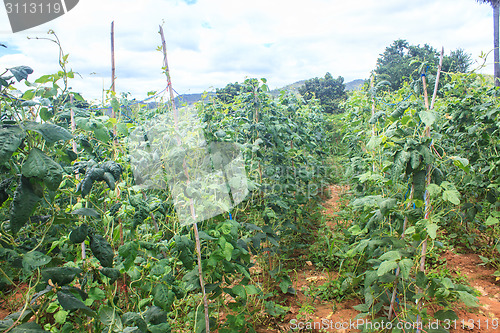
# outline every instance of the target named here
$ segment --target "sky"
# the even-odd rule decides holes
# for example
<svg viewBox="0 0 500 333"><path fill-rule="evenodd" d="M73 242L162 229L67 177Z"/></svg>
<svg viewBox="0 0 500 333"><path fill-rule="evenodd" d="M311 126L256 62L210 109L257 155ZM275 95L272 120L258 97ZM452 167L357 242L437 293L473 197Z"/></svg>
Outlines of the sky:
<svg viewBox="0 0 500 333"><path fill-rule="evenodd" d="M460 47L472 55L474 69L484 62L480 55L493 49L493 23L491 6L471 0L359 0L355 1L325 0L292 1L286 0L80 0L76 7L54 20L22 32L12 33L6 10L0 7L0 42L8 47L0 47L0 70L24 64L34 69L29 81L58 71L58 48L56 44L41 38L51 38L47 31L54 30L68 56L68 68L79 74L68 83L73 91L80 92L86 99L98 102L103 100L104 92L111 87L111 21L115 23L116 93L130 93L130 98L145 99L148 92L163 90L166 86L166 78L162 72L163 56L157 49L161 44L158 26L163 25L168 53L168 61L173 87L178 94L198 93L224 87L228 83L241 82L250 77L266 78L272 90L300 80L323 76L329 71L334 77L342 76L346 82L356 79L366 79L375 67L377 59L394 40L404 39L413 45L429 44L437 49L445 48L445 54ZM493 55L491 51L481 72L493 74ZM19 89L27 89L23 84L16 84Z"/></svg>

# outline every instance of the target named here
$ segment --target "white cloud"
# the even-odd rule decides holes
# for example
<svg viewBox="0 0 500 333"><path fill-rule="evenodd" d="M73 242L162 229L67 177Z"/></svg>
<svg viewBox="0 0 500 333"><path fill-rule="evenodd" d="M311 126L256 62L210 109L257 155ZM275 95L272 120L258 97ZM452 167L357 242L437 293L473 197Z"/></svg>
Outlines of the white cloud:
<svg viewBox="0 0 500 333"><path fill-rule="evenodd" d="M429 44L438 49L444 46L447 53L459 47L464 49L476 59L482 51L487 52L492 49L492 26L491 7L468 0L412 1L390 0L363 0L350 2L337 0L310 0L306 2L275 0L231 1L227 0L144 0L140 2L129 0L82 0L75 8L60 18L24 32L12 34L5 11L0 11L0 42L9 45L9 54L4 55L0 47L0 66L7 67L24 64L35 68L34 77L58 71L58 50L55 44L42 40L27 40L27 36L50 37L46 33L49 28L55 30L65 52L69 53L69 67L82 75L70 83L74 90L83 92L86 98L101 98L102 90L110 87L110 22L115 21L116 85L118 92L129 92L138 99L144 98L148 91L163 89L167 82L162 72L162 53L155 50L161 43L157 27L163 23L167 42L168 56L174 88L180 93L192 93L224 86L230 82L241 81L247 77L266 77L271 87L279 87L296 81L330 73L343 76L347 81L358 78L367 78L383 49L399 38L406 39L411 44ZM491 66L484 70L491 72Z"/></svg>

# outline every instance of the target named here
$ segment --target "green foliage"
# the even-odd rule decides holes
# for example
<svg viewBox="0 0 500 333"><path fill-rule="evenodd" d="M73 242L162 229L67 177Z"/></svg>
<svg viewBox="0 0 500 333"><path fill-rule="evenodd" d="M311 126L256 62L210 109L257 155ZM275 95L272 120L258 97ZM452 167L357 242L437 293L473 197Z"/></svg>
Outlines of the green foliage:
<svg viewBox="0 0 500 333"><path fill-rule="evenodd" d="M299 93L308 101L312 99L318 99L325 112L330 113L339 113L343 112L341 105L343 101L347 98L347 94L345 90L344 78L340 76L335 79L333 77L330 73L326 73L324 78L319 78L317 77L306 81L299 89Z"/></svg>
<svg viewBox="0 0 500 333"><path fill-rule="evenodd" d="M398 307L401 312L398 319L411 320L416 312L423 318L427 316L424 310L415 308L415 301L433 302L448 308L459 300L469 307L477 306L475 292L469 287L452 280L449 274L435 275L430 268L432 263L426 262L425 271L419 269L423 244L427 244L426 257L439 256L443 242L476 250L481 247L496 255L495 244L487 240L486 235L497 235L495 219L483 210L497 210L500 205L494 192L498 187L498 170L495 166L498 159L498 151L492 148L499 141L497 102L492 89L481 76L471 74L447 74L434 110L430 111L426 109L421 97L410 93L413 88L405 84L401 89L390 94L374 89L369 93L355 92L346 104L349 110L344 117L344 140L351 149L348 154L351 163L346 173L350 178L356 191L348 211L354 223L345 233L344 244L336 253L343 266L355 264L355 269L344 271L343 276L362 278L365 282L356 290L366 301L355 308L365 316L387 319L393 288L397 288ZM375 115L370 115L372 96L377 102ZM395 43L394 48L399 45L402 53L405 43ZM492 229L482 236L487 229Z"/></svg>
<svg viewBox="0 0 500 333"><path fill-rule="evenodd" d="M223 88L216 88L216 98L222 102L222 103L229 104L233 103L235 99L238 95L252 91L252 87L246 84L241 84L237 82L228 84ZM259 81L253 80L252 83L254 84Z"/></svg>
<svg viewBox="0 0 500 333"><path fill-rule="evenodd" d="M412 82L420 79L421 73L427 73L431 84L439 63L439 53L431 46L427 44L423 46L417 45L411 45L405 40L399 39L394 41L391 45L387 47L377 60L377 65L375 70L378 82L385 80L389 81L391 85L391 90L395 91L403 87L403 83L406 81ZM458 49L451 52L450 55L444 55L443 60L442 71L446 72L467 73L472 62L470 54L465 53L463 49Z"/></svg>

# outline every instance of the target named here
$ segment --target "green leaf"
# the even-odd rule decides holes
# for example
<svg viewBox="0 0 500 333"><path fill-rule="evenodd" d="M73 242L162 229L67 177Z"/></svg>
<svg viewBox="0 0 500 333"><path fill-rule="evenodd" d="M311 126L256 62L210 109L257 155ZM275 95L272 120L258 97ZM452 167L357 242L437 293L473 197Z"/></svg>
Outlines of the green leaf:
<svg viewBox="0 0 500 333"><path fill-rule="evenodd" d="M435 184L429 184L426 188L431 198L433 198L440 194L442 190L441 187Z"/></svg>
<svg viewBox="0 0 500 333"><path fill-rule="evenodd" d="M395 208L397 204L397 199L393 198L388 198L386 199L380 203L379 208L380 206L380 211L382 215L386 216L390 211L391 210Z"/></svg>
<svg viewBox="0 0 500 333"><path fill-rule="evenodd" d="M39 123L29 122L25 124L26 129L40 133L45 140L49 143L53 143L61 140L65 141L69 140L73 138L72 134L69 131L62 127L54 124L49 123L45 123L41 124Z"/></svg>
<svg viewBox="0 0 500 333"><path fill-rule="evenodd" d="M419 116L422 121L425 125L429 127L432 126L436 119L435 113L431 111L421 111L419 114Z"/></svg>
<svg viewBox="0 0 500 333"><path fill-rule="evenodd" d="M134 326L138 327L140 331L145 332L147 331L147 325L143 318L138 313L132 312L127 312L122 315L122 322L124 326Z"/></svg>
<svg viewBox="0 0 500 333"><path fill-rule="evenodd" d="M33 186L25 176L21 176L19 183L14 194L13 200L10 213L11 215L10 220L10 224L11 232L15 234L25 225L39 201L41 200L41 197L35 193Z"/></svg>
<svg viewBox="0 0 500 333"><path fill-rule="evenodd" d="M108 129L101 123L100 122L100 126L93 127L92 129L96 138L97 139L105 143L109 141L111 139Z"/></svg>
<svg viewBox="0 0 500 333"><path fill-rule="evenodd" d="M101 289L97 287L93 287L89 289L88 293L88 297L93 300L102 300L106 298L106 293Z"/></svg>
<svg viewBox="0 0 500 333"><path fill-rule="evenodd" d="M51 190L57 190L62 180L62 176L63 170L61 166L43 153L44 152L37 148L33 148L29 153L26 161L22 167L22 174L26 177L30 178L31 177L37 178L43 181L47 187Z"/></svg>
<svg viewBox="0 0 500 333"><path fill-rule="evenodd" d="M435 239L437 235L437 233L438 225L434 223L428 223L426 226L426 230L428 234L431 239Z"/></svg>
<svg viewBox="0 0 500 333"><path fill-rule="evenodd" d="M159 284L155 286L153 290L153 294L154 304L160 307L164 310L169 310L175 299L175 295L172 290L170 290L168 286L164 284Z"/></svg>
<svg viewBox="0 0 500 333"><path fill-rule="evenodd" d="M116 128L118 133L122 135L127 136L129 133L129 128L126 123L117 123Z"/></svg>
<svg viewBox="0 0 500 333"><path fill-rule="evenodd" d="M151 306L144 314L145 321L152 325L158 325L162 323L166 323L168 319L167 318L167 313L160 308L156 306Z"/></svg>
<svg viewBox="0 0 500 333"><path fill-rule="evenodd" d="M469 160L465 158L462 158L458 156L452 156L450 157L453 161L453 164L463 170L468 173L470 171L469 164Z"/></svg>
<svg viewBox="0 0 500 333"><path fill-rule="evenodd" d="M14 333L50 333L50 332L43 329L36 323L34 322L27 322L29 323L24 323L14 328L11 332Z"/></svg>
<svg viewBox="0 0 500 333"><path fill-rule="evenodd" d="M114 112L118 114L120 107L120 105L119 101L115 98L117 97L113 97L111 101L111 105L113 110L114 110Z"/></svg>
<svg viewBox="0 0 500 333"><path fill-rule="evenodd" d="M368 312L370 307L369 305L365 304L358 304L360 305L353 306L353 310L354 309L360 312Z"/></svg>
<svg viewBox="0 0 500 333"><path fill-rule="evenodd" d="M119 277L120 279L121 274L119 270L115 268L103 267L100 271L101 273L110 279L110 282L108 283L113 284Z"/></svg>
<svg viewBox="0 0 500 333"><path fill-rule="evenodd" d="M0 164L4 164L8 162L10 158L20 145L26 135L22 129L17 126L8 127L0 128Z"/></svg>
<svg viewBox="0 0 500 333"><path fill-rule="evenodd" d="M9 328L13 325L15 321L12 319L3 319L5 320L0 320L0 332L3 332Z"/></svg>
<svg viewBox="0 0 500 333"><path fill-rule="evenodd" d="M416 275L416 284L419 288L424 289L426 288L428 282L428 278L426 276L424 272L420 271L418 271Z"/></svg>
<svg viewBox="0 0 500 333"><path fill-rule="evenodd" d="M31 272L37 268L41 266L45 265L51 261L51 257L48 256L40 252L36 251L26 253L23 257L22 264L24 269L29 272Z"/></svg>
<svg viewBox="0 0 500 333"><path fill-rule="evenodd" d="M86 216L89 216L99 218L100 216L100 214L95 210L91 208L80 208L71 212L71 214Z"/></svg>
<svg viewBox="0 0 500 333"><path fill-rule="evenodd" d="M33 73L33 69L31 67L22 65L23 66L17 66L12 68L8 68L8 69L14 76L18 82L22 81L24 79L26 80L28 77L28 75Z"/></svg>
<svg viewBox="0 0 500 333"><path fill-rule="evenodd" d="M407 164L410 158L410 155L407 151L401 150L396 153L394 158L394 162L392 166L391 175L393 181L398 179L403 173L404 175L407 165Z"/></svg>
<svg viewBox="0 0 500 333"><path fill-rule="evenodd" d="M90 131L91 129L89 125L89 119L86 117L75 117L75 122L77 127L82 129L86 131Z"/></svg>
<svg viewBox="0 0 500 333"><path fill-rule="evenodd" d="M78 275L83 271L79 268L73 267L53 267L47 268L42 270L42 277L43 281L48 282L49 278L55 284L59 286L67 285L73 281L77 275Z"/></svg>
<svg viewBox="0 0 500 333"><path fill-rule="evenodd" d="M379 260L384 261L388 260L392 261L396 261L401 259L401 256L399 252L394 250L384 253L381 257L380 255Z"/></svg>
<svg viewBox="0 0 500 333"><path fill-rule="evenodd" d="M416 232L416 228L413 226L411 226L407 228L404 233L405 235L414 234Z"/></svg>
<svg viewBox="0 0 500 333"><path fill-rule="evenodd" d="M139 244L137 242L129 241L123 245L118 248L118 252L120 256L124 259L124 263L123 264L126 270L129 270L132 265L133 265L138 253L139 248Z"/></svg>
<svg viewBox="0 0 500 333"><path fill-rule="evenodd" d="M499 219L490 215L485 222L485 225L488 226L495 225L499 223Z"/></svg>
<svg viewBox="0 0 500 333"><path fill-rule="evenodd" d="M38 83L39 83L43 84L51 81L52 79L52 75L46 74L48 75L43 75L38 78L33 82Z"/></svg>
<svg viewBox="0 0 500 333"><path fill-rule="evenodd" d="M446 320L451 320L449 321L455 320L459 320L459 318L456 313L452 310L439 310L434 314L434 318L439 320L440 321L444 322Z"/></svg>
<svg viewBox="0 0 500 333"><path fill-rule="evenodd" d="M372 136L366 146L367 150L371 150L370 151L377 149L379 147L383 140L381 137L376 136Z"/></svg>
<svg viewBox="0 0 500 333"><path fill-rule="evenodd" d="M413 260L409 259L402 259L399 263L400 272L402 276L404 279L408 279L412 268L413 266Z"/></svg>
<svg viewBox="0 0 500 333"><path fill-rule="evenodd" d="M75 228L70 232L69 239L71 243L75 244L84 242L88 235L88 225L84 223L83 224Z"/></svg>
<svg viewBox="0 0 500 333"><path fill-rule="evenodd" d="M89 234L90 242L90 248L93 254L100 262L103 267L113 267L113 262L114 252L111 246L104 237L98 234Z"/></svg>
<svg viewBox="0 0 500 333"><path fill-rule="evenodd" d="M377 270L377 275L380 276L381 276L388 272L397 268L398 266L397 262L395 261L383 261L379 266Z"/></svg>
<svg viewBox="0 0 500 333"><path fill-rule="evenodd" d="M57 298L59 303L63 308L64 309L68 311L76 310L80 309L85 310L86 313L90 312L94 312L81 301L72 294L68 292L58 291L57 294Z"/></svg>
<svg viewBox="0 0 500 333"><path fill-rule="evenodd" d="M456 190L445 190L443 193L443 200L448 201L453 204L458 205L460 204L460 193Z"/></svg>
<svg viewBox="0 0 500 333"><path fill-rule="evenodd" d="M52 112L51 113L47 107L43 107L40 109L40 113L39 113L42 120L46 121L53 117L55 115Z"/></svg>
<svg viewBox="0 0 500 333"><path fill-rule="evenodd" d="M369 119L369 123L372 124L376 124L379 120L381 118L385 116L385 112L384 111L380 111L376 113Z"/></svg>
<svg viewBox="0 0 500 333"><path fill-rule="evenodd" d="M60 324L64 324L66 321L67 315L68 317L69 312L64 310L60 310L54 314L54 318L56 323Z"/></svg>
<svg viewBox="0 0 500 333"><path fill-rule="evenodd" d="M248 295L252 295L259 294L259 289L253 285L246 285L245 288Z"/></svg>
<svg viewBox="0 0 500 333"><path fill-rule="evenodd" d="M479 303L477 298L469 293L465 291L457 291L457 292L459 295L460 300L468 307L475 307L479 306Z"/></svg>
<svg viewBox="0 0 500 333"><path fill-rule="evenodd" d="M116 312L115 309L108 306L107 306L100 308L99 314L99 318L102 324L113 329L112 330L113 332L115 328L119 330L120 333L123 329L123 324L120 317Z"/></svg>
<svg viewBox="0 0 500 333"><path fill-rule="evenodd" d="M26 309L26 310L23 311L23 310L16 312L10 314L5 317L6 320L11 319L15 321L20 321L18 322L24 323L31 319L32 317L35 313L34 311L30 309Z"/></svg>
<svg viewBox="0 0 500 333"><path fill-rule="evenodd" d="M234 248L232 244L228 242L226 242L224 246L223 252L226 260L229 261L231 261L232 254L234 250Z"/></svg>
<svg viewBox="0 0 500 333"><path fill-rule="evenodd" d="M416 149L410 151L410 164L413 170L416 170L419 166L421 162L421 156L420 152Z"/></svg>
<svg viewBox="0 0 500 333"><path fill-rule="evenodd" d="M169 323L160 323L162 324L154 325L148 327L149 332L154 333L171 333L171 327Z"/></svg>

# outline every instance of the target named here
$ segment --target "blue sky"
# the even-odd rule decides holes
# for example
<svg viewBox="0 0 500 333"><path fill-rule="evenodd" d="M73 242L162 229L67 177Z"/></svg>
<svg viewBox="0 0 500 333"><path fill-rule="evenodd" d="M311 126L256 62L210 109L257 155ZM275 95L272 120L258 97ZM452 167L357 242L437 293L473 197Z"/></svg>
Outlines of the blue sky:
<svg viewBox="0 0 500 333"><path fill-rule="evenodd" d="M164 26L173 85L178 93L193 93L214 90L231 82L242 81L247 77L267 78L271 89L301 80L323 75L328 71L335 77L341 75L346 81L369 77L379 55L395 40L401 38L412 44L429 44L438 49L444 46L446 54L457 48L464 48L479 63L481 52L488 53L492 48L492 11L490 6L479 4L473 0L360 0L356 1L322 0L296 1L274 0L233 1L225 0L104 0L81 0L77 6L62 17L26 31L12 34L5 9L0 11L0 42L7 45L8 49L0 48L0 67L6 68L18 65L27 65L35 69L31 79L58 71L58 50L55 44L32 37L46 37L49 29L54 30L61 41L64 51L69 54L69 67L80 74L69 85L88 99L100 99L110 86L111 57L110 52L110 22L115 21L116 86L117 92L130 92L133 98L143 99L149 91L161 91L166 84L162 69L162 54L155 49L161 44L158 32L160 23ZM492 72L491 55L483 72Z"/></svg>

